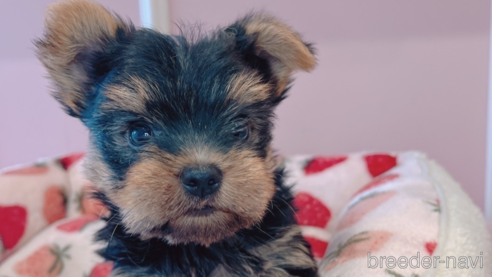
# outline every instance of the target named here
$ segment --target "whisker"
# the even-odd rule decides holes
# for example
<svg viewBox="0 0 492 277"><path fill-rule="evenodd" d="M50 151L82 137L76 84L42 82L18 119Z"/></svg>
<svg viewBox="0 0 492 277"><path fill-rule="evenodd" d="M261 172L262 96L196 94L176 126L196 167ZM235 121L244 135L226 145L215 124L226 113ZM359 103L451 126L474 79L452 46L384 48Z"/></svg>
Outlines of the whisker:
<svg viewBox="0 0 492 277"><path fill-rule="evenodd" d="M274 240L276 239L269 234L263 230L257 225L254 226L260 231L265 234L273 240Z"/></svg>
<svg viewBox="0 0 492 277"><path fill-rule="evenodd" d="M275 195L273 196L279 199L283 202L291 209L294 214L296 213L295 209L286 201L280 197Z"/></svg>
<svg viewBox="0 0 492 277"><path fill-rule="evenodd" d="M119 223L118 223L113 230L113 231L110 238L108 245L110 244L113 238L114 234L116 230L119 225Z"/></svg>

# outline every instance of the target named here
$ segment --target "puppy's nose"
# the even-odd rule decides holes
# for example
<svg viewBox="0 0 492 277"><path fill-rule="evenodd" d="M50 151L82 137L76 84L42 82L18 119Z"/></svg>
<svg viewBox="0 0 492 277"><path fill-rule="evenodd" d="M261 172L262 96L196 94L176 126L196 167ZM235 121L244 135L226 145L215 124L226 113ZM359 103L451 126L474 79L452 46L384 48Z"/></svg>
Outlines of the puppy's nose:
<svg viewBox="0 0 492 277"><path fill-rule="evenodd" d="M206 166L192 167L188 167L184 168L180 174L180 179L186 191L192 195L203 198L214 193L219 189L222 179L222 173L218 167L211 165Z"/></svg>

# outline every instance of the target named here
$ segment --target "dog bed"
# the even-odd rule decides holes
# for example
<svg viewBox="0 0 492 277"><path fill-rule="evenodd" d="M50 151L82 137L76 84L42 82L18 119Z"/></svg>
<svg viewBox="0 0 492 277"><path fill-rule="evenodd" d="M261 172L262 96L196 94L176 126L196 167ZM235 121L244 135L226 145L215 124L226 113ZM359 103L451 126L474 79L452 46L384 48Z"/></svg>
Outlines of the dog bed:
<svg viewBox="0 0 492 277"><path fill-rule="evenodd" d="M492 277L492 243L481 212L444 169L421 153L415 152L397 153L361 153L333 156L296 156L282 160L288 172L287 181L294 185L297 220L319 263L320 276L396 276L473 276ZM82 176L83 154L74 154L58 159L47 159L33 165L8 168L0 172L0 276L68 276L89 276L94 277L109 276L112 266L94 253L105 245L93 242L92 237L105 223L97 218L106 212L105 207L89 196L93 185Z"/></svg>

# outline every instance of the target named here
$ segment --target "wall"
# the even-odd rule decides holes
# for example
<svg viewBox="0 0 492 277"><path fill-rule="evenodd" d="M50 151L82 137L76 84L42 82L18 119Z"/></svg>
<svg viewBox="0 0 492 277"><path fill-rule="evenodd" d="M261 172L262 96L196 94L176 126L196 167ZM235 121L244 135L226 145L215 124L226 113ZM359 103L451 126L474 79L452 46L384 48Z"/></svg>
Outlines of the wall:
<svg viewBox="0 0 492 277"><path fill-rule="evenodd" d="M366 150L422 150L444 165L463 185L478 205L483 208L484 201L487 93L490 1L426 0L403 1L381 0L332 1L258 0L243 1L211 0L170 0L170 13L174 21L207 23L205 28L231 22L238 16L253 8L268 10L286 21L317 46L319 67L310 74L299 74L289 97L278 110L275 146L283 154L308 153L328 154ZM0 28L0 166L30 161L39 156L49 156L85 149L87 133L77 121L64 115L48 94L44 72L33 56L30 40L40 35L42 28L42 10L50 1L0 0L0 24L11 28ZM126 1L106 0L101 2L138 23L138 4L136 0Z"/></svg>

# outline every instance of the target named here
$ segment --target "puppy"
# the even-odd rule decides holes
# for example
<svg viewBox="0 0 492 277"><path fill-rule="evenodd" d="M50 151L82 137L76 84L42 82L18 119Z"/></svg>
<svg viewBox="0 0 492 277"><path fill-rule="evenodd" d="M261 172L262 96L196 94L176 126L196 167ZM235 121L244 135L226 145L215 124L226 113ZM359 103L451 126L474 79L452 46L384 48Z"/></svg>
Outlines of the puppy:
<svg viewBox="0 0 492 277"><path fill-rule="evenodd" d="M38 57L46 68L54 84L54 95L69 115L80 119L90 131L90 148L85 164L87 175L100 191L97 195L111 210L106 227L99 232L97 239L105 241L108 246L99 253L106 259L114 262L114 276L316 276L316 264L295 220L291 192L283 181L283 171L278 167L271 147L274 109L285 97L292 73L297 70L310 71L316 64L313 49L285 24L266 14L251 14L224 28L219 28L210 34L197 36L171 36L143 28L137 28L98 4L82 0L70 0L50 5L46 20L44 36L36 42Z"/></svg>

